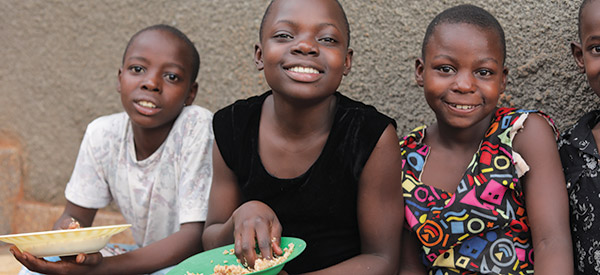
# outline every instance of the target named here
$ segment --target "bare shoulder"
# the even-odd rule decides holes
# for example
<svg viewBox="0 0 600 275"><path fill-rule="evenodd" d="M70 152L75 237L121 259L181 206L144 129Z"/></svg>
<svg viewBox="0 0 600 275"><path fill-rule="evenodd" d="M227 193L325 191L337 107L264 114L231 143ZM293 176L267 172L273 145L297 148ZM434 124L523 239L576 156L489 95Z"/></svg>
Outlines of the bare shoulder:
<svg viewBox="0 0 600 275"><path fill-rule="evenodd" d="M401 153L397 135L394 128L390 123L386 128L381 135L366 164L361 175L361 184L382 184L395 181L400 178L401 164Z"/></svg>
<svg viewBox="0 0 600 275"><path fill-rule="evenodd" d="M551 146L556 149L556 138L557 136L554 128L550 121L541 115L536 113L530 113L524 122L523 126L515 137L513 143L515 150L519 152L528 149L540 148Z"/></svg>
<svg viewBox="0 0 600 275"><path fill-rule="evenodd" d="M375 148L373 153L379 153L381 157L387 158L390 157L399 157L400 148L399 139L394 127L390 123L383 132L378 141Z"/></svg>

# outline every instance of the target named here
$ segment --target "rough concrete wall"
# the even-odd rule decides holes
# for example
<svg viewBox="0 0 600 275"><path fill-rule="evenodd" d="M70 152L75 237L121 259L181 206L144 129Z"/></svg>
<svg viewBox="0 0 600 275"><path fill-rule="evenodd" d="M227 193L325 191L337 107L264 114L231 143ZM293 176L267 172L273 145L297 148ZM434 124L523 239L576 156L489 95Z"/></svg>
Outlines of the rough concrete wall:
<svg viewBox="0 0 600 275"><path fill-rule="evenodd" d="M237 99L260 93L267 88L261 74L255 70L252 56L261 17L268 0L239 1L235 0L113 1L4 0L0 18L0 127L21 137L25 152L25 161L28 167L24 189L26 199L62 204L64 187L69 178L86 125L96 117L121 110L118 96L115 91L117 74L123 49L129 37L143 27L158 23L173 24L188 34L201 53L200 90L196 103L215 111ZM569 42L576 37L576 16L579 0L481 0L471 2L491 11L505 28L508 52L507 65L510 69L509 85L503 103L512 106L542 109L552 116L561 130L599 102L589 90L582 75L577 74L569 50ZM374 105L397 120L400 134L420 124L432 122L433 116L413 78L414 59L420 54L420 46L426 25L442 9L467 1L445 0L340 0L347 10L352 32L352 44L355 54L352 72L343 82L340 90L352 97Z"/></svg>
<svg viewBox="0 0 600 275"><path fill-rule="evenodd" d="M23 182L23 174L24 170L22 157L22 148L18 138L12 134L0 130L0 221L0 235L7 234L13 232L12 226L14 222L14 216L12 215L15 211L17 202L22 195L21 186Z"/></svg>

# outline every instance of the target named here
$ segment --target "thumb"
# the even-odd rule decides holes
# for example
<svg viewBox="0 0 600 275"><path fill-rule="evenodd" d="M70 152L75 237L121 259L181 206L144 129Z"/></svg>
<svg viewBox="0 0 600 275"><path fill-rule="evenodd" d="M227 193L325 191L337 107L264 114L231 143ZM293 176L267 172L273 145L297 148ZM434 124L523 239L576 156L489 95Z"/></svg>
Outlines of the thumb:
<svg viewBox="0 0 600 275"><path fill-rule="evenodd" d="M281 249L280 240L281 242L280 237L278 237L272 236L271 240L271 244L273 251L274 255L275 255L279 256L283 254L283 250Z"/></svg>
<svg viewBox="0 0 600 275"><path fill-rule="evenodd" d="M81 253L76 256L75 262L79 264L90 265L95 265L99 264L102 260L103 258L101 254L99 253L95 253L89 254Z"/></svg>

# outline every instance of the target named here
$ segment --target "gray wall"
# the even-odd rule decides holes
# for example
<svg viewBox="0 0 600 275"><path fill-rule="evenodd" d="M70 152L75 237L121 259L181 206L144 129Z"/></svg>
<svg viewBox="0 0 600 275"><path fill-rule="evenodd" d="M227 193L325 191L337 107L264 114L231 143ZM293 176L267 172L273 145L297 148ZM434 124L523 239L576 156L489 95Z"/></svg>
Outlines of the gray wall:
<svg viewBox="0 0 600 275"><path fill-rule="evenodd" d="M252 56L261 17L268 0L189 0L167 1L117 0L112 1L44 0L3 0L0 17L0 129L18 137L24 149L24 199L63 204L63 189L69 178L86 125L96 117L120 111L121 107L116 89L116 78L124 45L133 33L146 26L159 23L175 25L190 36L200 50L202 62L199 79L200 91L195 103L215 111L237 99L261 93L267 88L261 73L254 68ZM569 42L576 38L576 13L580 1L560 0L482 0L470 2L485 8L496 16L505 29L507 38L509 83L502 105L541 109L552 116L562 131L585 111L593 109L599 101L589 89L582 75L577 74L570 53ZM420 53L420 45L427 23L440 11L453 5L470 1L356 0L342 0L350 21L355 58L351 74L344 79L340 90L352 97L373 105L397 120L400 135L418 125L431 122L434 118L413 78L414 61Z"/></svg>

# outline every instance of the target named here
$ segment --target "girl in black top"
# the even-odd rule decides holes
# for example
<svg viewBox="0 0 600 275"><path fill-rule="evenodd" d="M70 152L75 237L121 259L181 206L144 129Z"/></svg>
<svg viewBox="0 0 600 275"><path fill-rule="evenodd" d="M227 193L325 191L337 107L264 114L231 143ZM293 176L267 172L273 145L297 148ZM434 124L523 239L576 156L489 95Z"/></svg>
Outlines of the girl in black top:
<svg viewBox="0 0 600 275"><path fill-rule="evenodd" d="M349 47L349 29L343 10L337 1L308 0L302 1L281 0L270 3L261 26L260 42L255 47L255 58L258 69L263 71L272 90L262 95L239 101L217 112L214 117L215 145L213 152L214 176L204 237L204 247L208 249L235 242L236 257L252 266L256 257L254 247L259 246L262 255L282 254L279 244L281 235L299 237L307 242L306 252L286 265L285 270L290 273L339 274L393 274L397 272L404 209L400 181L401 161L394 121L371 107L347 98L336 91L342 79L350 70L353 52Z"/></svg>

